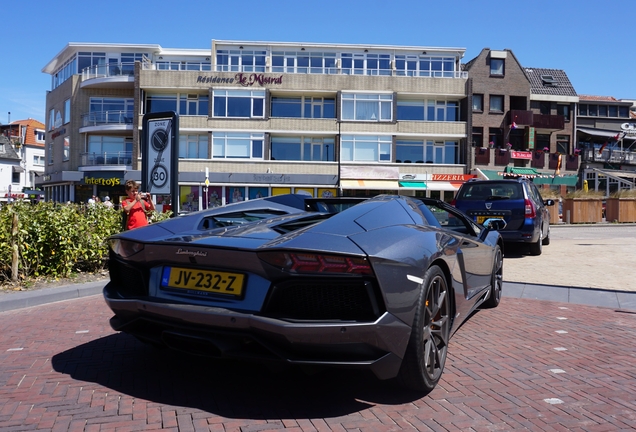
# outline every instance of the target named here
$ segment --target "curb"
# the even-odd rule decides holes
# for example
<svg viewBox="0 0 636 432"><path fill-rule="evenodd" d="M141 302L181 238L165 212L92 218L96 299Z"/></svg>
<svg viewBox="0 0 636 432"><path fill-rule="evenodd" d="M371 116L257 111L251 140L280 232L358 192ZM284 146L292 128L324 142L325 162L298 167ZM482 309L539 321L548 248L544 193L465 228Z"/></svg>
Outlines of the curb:
<svg viewBox="0 0 636 432"><path fill-rule="evenodd" d="M20 309L56 302L100 294L102 293L104 287L108 281L106 280L65 286L53 288L43 288L31 291L15 292L0 295L0 312L3 312Z"/></svg>

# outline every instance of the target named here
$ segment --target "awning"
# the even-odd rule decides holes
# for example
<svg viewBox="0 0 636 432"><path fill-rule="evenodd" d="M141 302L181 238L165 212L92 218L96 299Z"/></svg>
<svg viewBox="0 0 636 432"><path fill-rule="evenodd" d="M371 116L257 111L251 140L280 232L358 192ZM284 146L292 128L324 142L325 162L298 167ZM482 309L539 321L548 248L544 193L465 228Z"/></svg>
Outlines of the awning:
<svg viewBox="0 0 636 432"><path fill-rule="evenodd" d="M495 180L502 179L501 171L479 169L478 171L485 177L484 180Z"/></svg>
<svg viewBox="0 0 636 432"><path fill-rule="evenodd" d="M400 187L397 180L341 180L340 184L343 189L362 189L385 190L396 190Z"/></svg>
<svg viewBox="0 0 636 432"><path fill-rule="evenodd" d="M435 191L450 191L454 192L458 190L463 183L463 182L439 181L431 181L427 183L427 189Z"/></svg>
<svg viewBox="0 0 636 432"><path fill-rule="evenodd" d="M606 138L613 138L618 134L622 132L618 131L611 131L599 129L578 127L577 130L579 132L594 136Z"/></svg>
<svg viewBox="0 0 636 432"><path fill-rule="evenodd" d="M504 170L504 175L506 174L510 174L524 176L536 176L541 175L535 168L513 167L507 166Z"/></svg>
<svg viewBox="0 0 636 432"><path fill-rule="evenodd" d="M21 173L25 171L24 168L23 168L19 166L13 165L12 168L12 172L17 173Z"/></svg>
<svg viewBox="0 0 636 432"><path fill-rule="evenodd" d="M426 189L427 187L427 182L421 181L399 181L399 185L401 189Z"/></svg>
<svg viewBox="0 0 636 432"><path fill-rule="evenodd" d="M574 175L570 175L560 176L547 176L537 177L533 179L533 182L538 185L544 185L542 184L553 185L563 185L575 187L578 181L578 176Z"/></svg>

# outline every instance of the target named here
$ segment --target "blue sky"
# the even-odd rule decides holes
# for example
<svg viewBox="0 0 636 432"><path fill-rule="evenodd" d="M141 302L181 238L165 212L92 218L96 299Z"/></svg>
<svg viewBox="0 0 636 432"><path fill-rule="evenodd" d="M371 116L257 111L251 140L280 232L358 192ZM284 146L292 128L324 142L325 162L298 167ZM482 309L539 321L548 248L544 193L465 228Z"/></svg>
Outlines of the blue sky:
<svg viewBox="0 0 636 432"><path fill-rule="evenodd" d="M508 2L485 0L397 0L391 1L361 0L251 0L223 1L219 0L177 1L110 0L101 2L21 0L6 6L2 34L5 56L0 72L0 123L17 120L31 117L44 122L46 91L50 89L51 77L40 70L70 42L159 44L165 48L210 48L212 39L225 40L398 45L465 48L464 63L475 57L484 48L511 49L523 66L561 69L566 72L578 94L612 96L618 99L636 99L636 59L633 30L636 19L636 3L632 0L606 0L602 2L586 2L579 0L536 0L524 2Z"/></svg>

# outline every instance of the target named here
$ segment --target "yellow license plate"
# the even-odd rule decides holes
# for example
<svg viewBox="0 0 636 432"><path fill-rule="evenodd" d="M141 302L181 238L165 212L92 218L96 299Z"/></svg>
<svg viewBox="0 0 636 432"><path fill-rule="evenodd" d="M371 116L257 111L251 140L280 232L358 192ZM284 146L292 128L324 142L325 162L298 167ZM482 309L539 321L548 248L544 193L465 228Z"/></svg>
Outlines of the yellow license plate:
<svg viewBox="0 0 636 432"><path fill-rule="evenodd" d="M503 216L477 216L477 223L482 224L488 219L503 219Z"/></svg>
<svg viewBox="0 0 636 432"><path fill-rule="evenodd" d="M237 273L171 267L165 267L162 279L162 286L170 288L184 289L223 294L227 294L240 297L243 293L245 275Z"/></svg>

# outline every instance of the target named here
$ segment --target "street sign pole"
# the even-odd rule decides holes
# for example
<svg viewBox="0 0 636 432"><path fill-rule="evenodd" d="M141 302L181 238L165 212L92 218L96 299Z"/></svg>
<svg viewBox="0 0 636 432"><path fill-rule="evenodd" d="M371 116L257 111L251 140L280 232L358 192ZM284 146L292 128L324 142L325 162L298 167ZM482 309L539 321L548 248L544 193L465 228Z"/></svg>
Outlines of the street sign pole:
<svg viewBox="0 0 636 432"><path fill-rule="evenodd" d="M173 111L144 114L142 128L142 189L152 195L170 195L173 213L173 217L178 214L179 208L178 179L178 145L179 117L177 113Z"/></svg>

